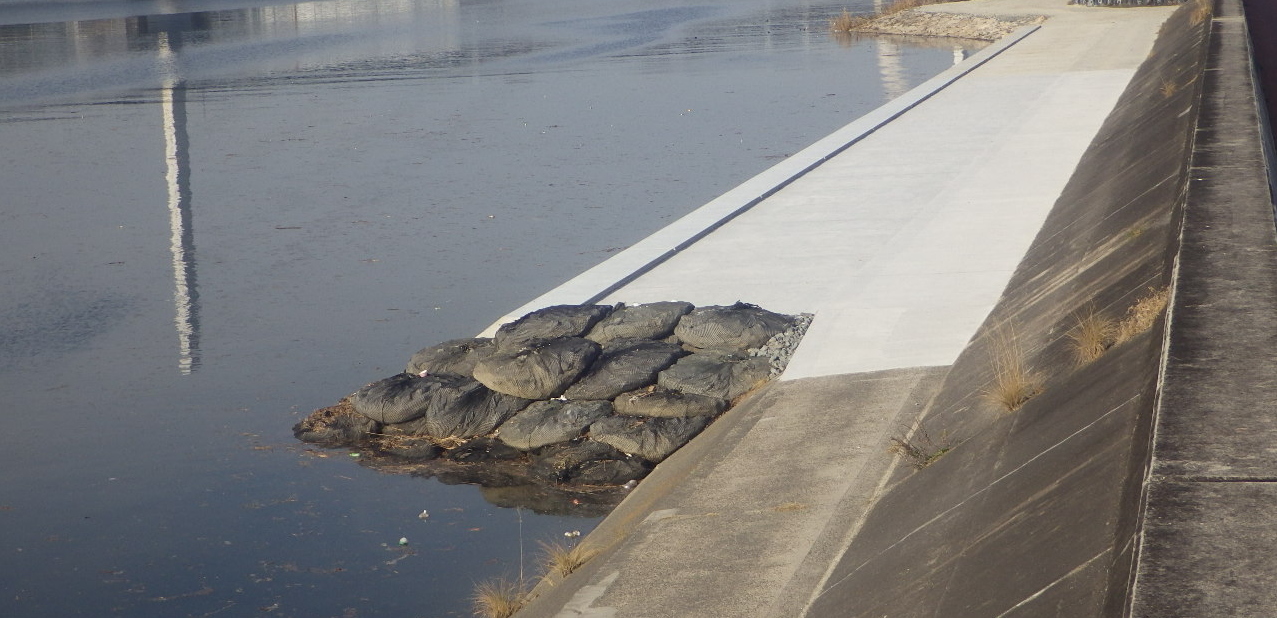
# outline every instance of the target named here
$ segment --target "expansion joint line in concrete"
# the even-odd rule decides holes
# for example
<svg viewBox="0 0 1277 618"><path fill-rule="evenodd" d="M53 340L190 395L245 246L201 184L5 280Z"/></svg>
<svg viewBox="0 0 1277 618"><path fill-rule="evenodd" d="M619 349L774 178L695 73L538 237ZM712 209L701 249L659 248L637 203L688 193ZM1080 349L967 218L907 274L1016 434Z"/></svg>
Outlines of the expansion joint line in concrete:
<svg viewBox="0 0 1277 618"><path fill-rule="evenodd" d="M1114 551L1110 548L1106 548L1070 571L1040 589L1031 595L1023 599L1017 604L998 614L995 618L1004 618L1012 614L1021 608L1029 604L1061 583L1067 581L1071 578L1084 571L1097 561L1110 555Z"/></svg>
<svg viewBox="0 0 1277 618"><path fill-rule="evenodd" d="M1027 459L1014 468L999 476L950 507L938 513L933 517L902 536L873 556L867 558L837 581L827 585L814 597L812 602L851 577L874 561L878 557L886 554L914 535L980 496L990 491L1007 479L1015 475L1025 468L1094 427L1132 402L1138 400L1142 395L1135 395L1118 404L1106 412L1031 458Z"/></svg>
<svg viewBox="0 0 1277 618"><path fill-rule="evenodd" d="M1152 481L1161 483L1168 482L1195 483L1277 483L1277 476L1231 476L1209 475L1158 475L1153 477Z"/></svg>

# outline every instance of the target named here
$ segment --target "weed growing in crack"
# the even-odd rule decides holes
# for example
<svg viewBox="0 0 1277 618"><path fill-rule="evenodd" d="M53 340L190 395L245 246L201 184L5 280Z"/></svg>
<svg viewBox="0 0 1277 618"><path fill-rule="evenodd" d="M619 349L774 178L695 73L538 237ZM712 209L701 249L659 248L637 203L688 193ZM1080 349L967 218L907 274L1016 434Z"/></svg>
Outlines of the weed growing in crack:
<svg viewBox="0 0 1277 618"><path fill-rule="evenodd" d="M1029 369L1025 361L1023 352L1017 339L1013 327L1007 331L996 335L991 358L994 376L993 384L985 391L984 396L1006 412L1016 411L1031 399L1043 391L1043 375Z"/></svg>
<svg viewBox="0 0 1277 618"><path fill-rule="evenodd" d="M1121 321L1117 324L1115 336L1117 343L1122 343L1150 329L1166 307L1170 296L1170 292L1168 287L1150 288L1147 294L1138 299L1129 309Z"/></svg>
<svg viewBox="0 0 1277 618"><path fill-rule="evenodd" d="M473 605L473 615L479 618L509 618L519 611L527 601L529 592L522 582L502 578L498 578L479 583L476 587L472 597Z"/></svg>
<svg viewBox="0 0 1277 618"><path fill-rule="evenodd" d="M1096 360L1116 343L1117 331L1117 324L1112 320L1096 312L1094 305L1089 305L1075 316L1075 327L1069 331L1068 336L1072 343L1073 350L1079 365L1086 365Z"/></svg>
<svg viewBox="0 0 1277 618"><path fill-rule="evenodd" d="M565 577L578 569L590 560L597 552L585 549L580 545L557 542L553 543L539 542L543 555L542 563L548 577L552 576L559 578Z"/></svg>
<svg viewBox="0 0 1277 618"><path fill-rule="evenodd" d="M899 456L906 461L914 468L920 470L926 468L954 448L954 442L947 431L942 431L938 438L932 438L923 425L921 421L917 421L903 436L894 436L890 438L891 444L887 451Z"/></svg>

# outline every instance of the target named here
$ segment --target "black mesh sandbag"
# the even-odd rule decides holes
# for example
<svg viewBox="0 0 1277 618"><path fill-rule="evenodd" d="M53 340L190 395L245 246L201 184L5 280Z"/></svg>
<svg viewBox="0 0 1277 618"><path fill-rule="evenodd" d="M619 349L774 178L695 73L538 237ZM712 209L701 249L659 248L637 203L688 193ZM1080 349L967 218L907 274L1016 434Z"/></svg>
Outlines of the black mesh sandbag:
<svg viewBox="0 0 1277 618"><path fill-rule="evenodd" d="M568 401L553 399L533 403L500 426L497 437L506 444L525 451L578 438L591 423L612 413L612 404L607 401Z"/></svg>
<svg viewBox="0 0 1277 618"><path fill-rule="evenodd" d="M465 376L472 376L474 364L495 349L495 342L490 338L468 338L451 340L422 349L413 355L406 368L406 374L419 375L423 372L430 374L447 373Z"/></svg>
<svg viewBox="0 0 1277 618"><path fill-rule="evenodd" d="M681 418L661 418L622 416L611 416L595 422L589 429L590 439L608 444L623 452L638 456L655 463L661 461L686 443L708 425L711 419L704 416Z"/></svg>
<svg viewBox="0 0 1277 618"><path fill-rule="evenodd" d="M621 394L613 402L616 413L631 416L667 417L716 416L729 408L729 402L724 399L655 387L649 387Z"/></svg>
<svg viewBox="0 0 1277 618"><path fill-rule="evenodd" d="M690 302L669 301L630 306L620 305L608 316L597 323L585 337L602 344L621 339L662 339L671 335L680 318L695 308Z"/></svg>
<svg viewBox="0 0 1277 618"><path fill-rule="evenodd" d="M363 386L351 396L351 402L356 412L376 421L389 424L406 422L423 416L430 407L447 405L450 400L461 396L456 386L464 378L447 376L430 376L424 378L409 374L399 374Z"/></svg>
<svg viewBox="0 0 1277 618"><path fill-rule="evenodd" d="M517 347L501 348L495 353L479 361L474 368L474 378L493 390L528 399L546 399L559 396L587 370L600 353L600 347L597 343L576 337L561 337L555 339L531 341Z"/></svg>
<svg viewBox="0 0 1277 618"><path fill-rule="evenodd" d="M679 340L692 349L731 352L742 352L748 349L762 346L773 336L788 329L795 321L792 317L772 312L750 304L739 302L730 306L709 306L697 308L681 318L674 331Z"/></svg>
<svg viewBox="0 0 1277 618"><path fill-rule="evenodd" d="M438 438L455 437L466 438L489 433L511 416L528 405L528 400L492 391L473 379L449 374L439 374L420 377L401 374L366 387L352 397L356 410L376 420L376 413L384 419L405 418L409 420L393 423L383 420L391 428L410 435L423 435Z"/></svg>
<svg viewBox="0 0 1277 618"><path fill-rule="evenodd" d="M496 345L502 349L520 345L536 340L564 337L580 337L591 330L596 323L611 313L613 307L605 305L558 305L536 310L514 321L501 326L495 336Z"/></svg>
<svg viewBox="0 0 1277 618"><path fill-rule="evenodd" d="M589 370L563 393L570 399L611 399L622 393L655 383L659 372L669 367L678 359L688 353L678 345L659 341L641 340L616 340L606 345Z"/></svg>
<svg viewBox="0 0 1277 618"><path fill-rule="evenodd" d="M763 357L736 358L694 354L681 359L668 369L662 371L658 377L658 384L664 388L723 399L730 401L768 380L770 376L770 361Z"/></svg>

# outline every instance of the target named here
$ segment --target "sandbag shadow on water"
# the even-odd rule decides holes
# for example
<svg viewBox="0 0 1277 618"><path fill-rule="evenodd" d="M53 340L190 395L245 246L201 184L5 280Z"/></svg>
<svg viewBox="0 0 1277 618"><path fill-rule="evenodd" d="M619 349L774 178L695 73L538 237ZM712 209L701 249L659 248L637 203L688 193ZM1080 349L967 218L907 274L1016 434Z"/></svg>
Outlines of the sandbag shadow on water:
<svg viewBox="0 0 1277 618"><path fill-rule="evenodd" d="M360 463L381 471L433 478L445 483L482 485L484 497L497 506L526 508L543 514L601 516L610 511L633 485L732 406L781 373L810 322L811 315L786 316L745 303L697 308L687 302L663 302L640 305L560 305L537 310L502 326L493 338L456 339L424 348L411 358L404 372L364 386L335 405L319 409L293 427L295 437L307 443L357 449Z"/></svg>

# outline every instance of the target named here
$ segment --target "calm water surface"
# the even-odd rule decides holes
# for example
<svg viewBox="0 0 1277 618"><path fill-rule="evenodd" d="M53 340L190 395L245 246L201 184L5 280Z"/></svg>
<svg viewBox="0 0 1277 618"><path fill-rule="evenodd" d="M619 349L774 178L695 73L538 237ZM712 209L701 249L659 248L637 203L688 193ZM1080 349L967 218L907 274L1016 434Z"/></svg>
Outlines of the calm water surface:
<svg viewBox="0 0 1277 618"><path fill-rule="evenodd" d="M849 3L788 0L620 1L610 0L339 0L284 5L216 0L0 1L0 391L6 399L0 427L0 616L467 616L474 582L519 572L521 547L530 573L535 542L594 527L598 513L521 502L517 490L491 490L375 471L343 453L294 443L289 427L313 408L328 405L366 382L398 372L418 347L478 332L498 316L605 258L953 63L953 46L834 40L824 30L825 20Z"/></svg>

